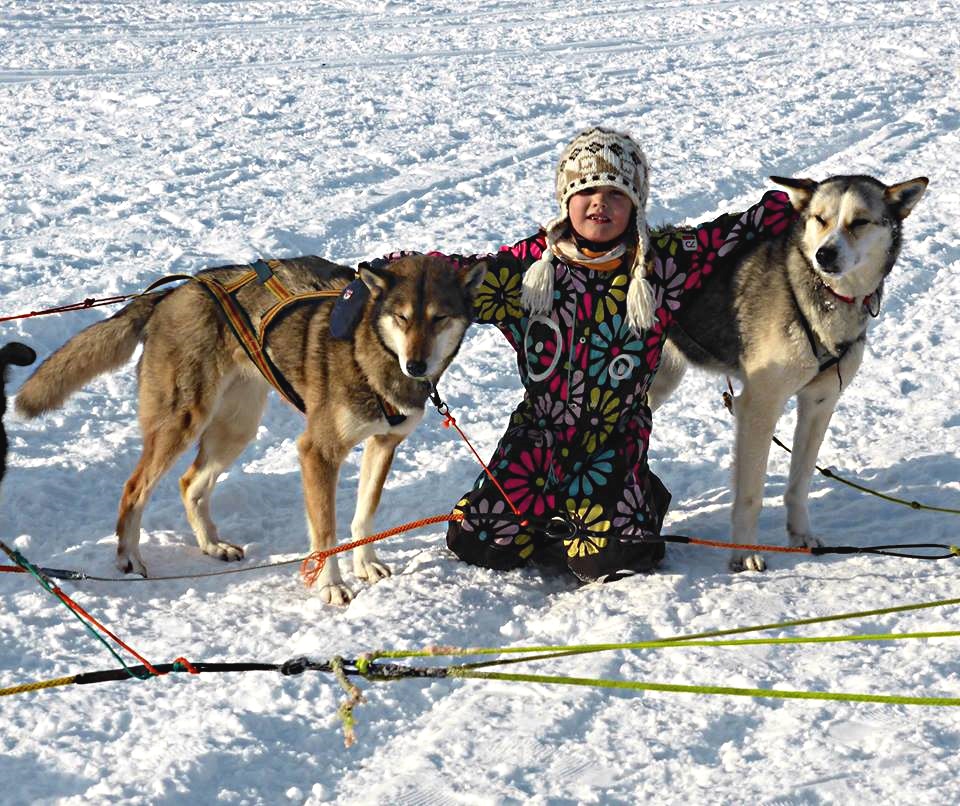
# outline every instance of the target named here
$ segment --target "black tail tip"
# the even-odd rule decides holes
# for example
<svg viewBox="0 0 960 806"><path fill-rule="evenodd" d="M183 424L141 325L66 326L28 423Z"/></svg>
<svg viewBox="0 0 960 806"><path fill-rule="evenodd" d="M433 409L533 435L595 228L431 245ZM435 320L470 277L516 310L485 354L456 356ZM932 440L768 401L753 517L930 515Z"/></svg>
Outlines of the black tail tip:
<svg viewBox="0 0 960 806"><path fill-rule="evenodd" d="M28 346L19 342L10 342L0 349L0 367L5 367L11 364L21 366L28 366L34 363L37 357L36 352Z"/></svg>

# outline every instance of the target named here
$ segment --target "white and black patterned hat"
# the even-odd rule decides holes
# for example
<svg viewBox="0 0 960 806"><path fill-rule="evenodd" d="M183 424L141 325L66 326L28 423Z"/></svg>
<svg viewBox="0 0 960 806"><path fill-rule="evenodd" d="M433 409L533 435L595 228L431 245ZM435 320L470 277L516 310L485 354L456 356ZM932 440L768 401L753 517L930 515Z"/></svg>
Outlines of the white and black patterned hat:
<svg viewBox="0 0 960 806"><path fill-rule="evenodd" d="M649 184L648 178L649 168L644 152L628 135L601 128L594 128L582 132L564 149L558 164L556 176L556 196L560 209L561 216L566 217L568 200L576 193L593 187L612 186L624 192L631 200L636 210L642 215L646 207Z"/></svg>
<svg viewBox="0 0 960 806"><path fill-rule="evenodd" d="M649 189L649 166L643 151L628 134L604 128L596 127L581 132L563 150L556 170L556 195L560 214L546 225L547 248L542 258L527 269L524 275L523 303L532 313L545 314L553 300L553 246L569 226L568 200L578 192L596 187L614 187L625 193L633 203L638 243L634 262L630 269L631 279L627 300L628 322L637 333L652 326L654 309L653 291L645 277L649 248L649 234L645 213Z"/></svg>

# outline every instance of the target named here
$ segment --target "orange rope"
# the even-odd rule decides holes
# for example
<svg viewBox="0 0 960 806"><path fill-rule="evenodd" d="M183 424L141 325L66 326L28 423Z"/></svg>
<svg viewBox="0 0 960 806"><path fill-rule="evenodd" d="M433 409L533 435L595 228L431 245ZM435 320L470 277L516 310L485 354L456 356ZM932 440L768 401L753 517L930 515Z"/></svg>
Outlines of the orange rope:
<svg viewBox="0 0 960 806"><path fill-rule="evenodd" d="M462 513L451 513L450 514L433 516L401 525L388 530L328 549L311 553L301 562L301 571L305 584L309 587L313 585L324 567L326 561L329 557L354 548L394 536L403 532L415 529L429 524L462 520Z"/></svg>
<svg viewBox="0 0 960 806"><path fill-rule="evenodd" d="M741 544L735 543L692 538L688 538L686 542L689 544L698 545L716 548L726 548L742 550L789 553L799 553L812 554L810 547L787 547L757 544Z"/></svg>
<svg viewBox="0 0 960 806"><path fill-rule="evenodd" d="M447 410L443 424L443 427L448 428L452 426L459 434L470 449L480 464L484 471L502 495L516 516L522 518L523 516L519 509L516 507L506 492L484 462L465 434L456 422L455 418ZM528 521L521 519L520 526L528 526Z"/></svg>
<svg viewBox="0 0 960 806"><path fill-rule="evenodd" d="M120 638L99 622L66 594L58 587L54 586L51 590L58 598L72 610L92 624L108 636L121 647L142 663L142 664L152 675L159 676L161 673L142 656L125 643Z"/></svg>
<svg viewBox="0 0 960 806"><path fill-rule="evenodd" d="M42 315L80 310L123 302L137 295L123 295L98 299L94 298L88 298L80 302L22 314L0 317L0 322L12 321L18 319L34 317Z"/></svg>

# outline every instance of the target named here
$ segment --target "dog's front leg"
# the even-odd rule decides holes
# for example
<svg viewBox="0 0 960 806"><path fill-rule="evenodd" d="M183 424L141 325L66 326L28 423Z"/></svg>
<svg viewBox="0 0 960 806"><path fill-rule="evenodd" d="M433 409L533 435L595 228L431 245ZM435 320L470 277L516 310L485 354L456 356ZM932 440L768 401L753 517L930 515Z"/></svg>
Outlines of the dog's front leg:
<svg viewBox="0 0 960 806"><path fill-rule="evenodd" d="M770 446L776 424L787 399L784 389L789 388L778 374L770 373L771 377L748 377L741 393L735 401L736 431L734 466L734 501L732 513L732 542L751 546L757 542L757 525L762 505L763 492ZM732 571L750 570L763 571L767 566L761 553L734 549L729 562Z"/></svg>
<svg viewBox="0 0 960 806"><path fill-rule="evenodd" d="M362 457L356 509L351 527L352 537L356 540L371 535L373 526L373 517L378 506L384 483L392 462L396 447L403 438L388 434L372 436L366 440ZM370 582L375 582L390 575L390 569L379 561L373 548L368 544L354 549L353 566L355 575Z"/></svg>
<svg viewBox="0 0 960 806"><path fill-rule="evenodd" d="M298 447L310 539L311 551L322 551L333 547L336 543L335 504L336 486L340 462L330 460L323 452L320 445L312 439L307 431L298 440ZM353 599L353 592L343 583L338 558L335 554L327 559L316 582L322 599L329 604L346 605Z"/></svg>
<svg viewBox="0 0 960 806"><path fill-rule="evenodd" d="M810 547L823 545L821 541L812 534L808 509L809 488L818 453L838 397L836 394L822 394L814 388L820 385L817 379L798 393L797 422L794 435L788 485L784 498L787 517L786 526L790 545L794 547ZM837 385L834 377L833 386Z"/></svg>
<svg viewBox="0 0 960 806"><path fill-rule="evenodd" d="M862 358L863 346L859 344L853 347L844 358L839 368L831 368L821 373L797 394L798 408L797 422L794 435L788 486L784 497L787 517L786 526L790 545L796 547L813 547L823 545L821 540L813 534L809 518L808 505L809 487L821 445L831 418L842 391L841 380L845 383L852 379Z"/></svg>

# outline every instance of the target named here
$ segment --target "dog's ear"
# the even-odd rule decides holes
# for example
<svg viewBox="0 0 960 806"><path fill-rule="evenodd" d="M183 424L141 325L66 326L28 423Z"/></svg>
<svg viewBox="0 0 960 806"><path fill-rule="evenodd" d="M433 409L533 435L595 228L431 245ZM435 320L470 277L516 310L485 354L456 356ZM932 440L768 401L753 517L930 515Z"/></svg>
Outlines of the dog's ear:
<svg viewBox="0 0 960 806"><path fill-rule="evenodd" d="M804 178L789 178L770 176L771 181L787 189L792 207L799 212L803 211L808 204L819 183L813 180Z"/></svg>
<svg viewBox="0 0 960 806"><path fill-rule="evenodd" d="M481 261L462 272L460 277L463 287L471 297L475 294L485 278L488 269L488 265L486 261Z"/></svg>
<svg viewBox="0 0 960 806"><path fill-rule="evenodd" d="M915 205L923 196L929 181L926 177L918 177L908 181L887 187L885 191L885 200L899 220L905 219L910 213Z"/></svg>
<svg viewBox="0 0 960 806"><path fill-rule="evenodd" d="M375 297L385 293L392 287L394 281L394 277L389 271L382 269L374 269L370 267L361 267L359 270L359 277Z"/></svg>

